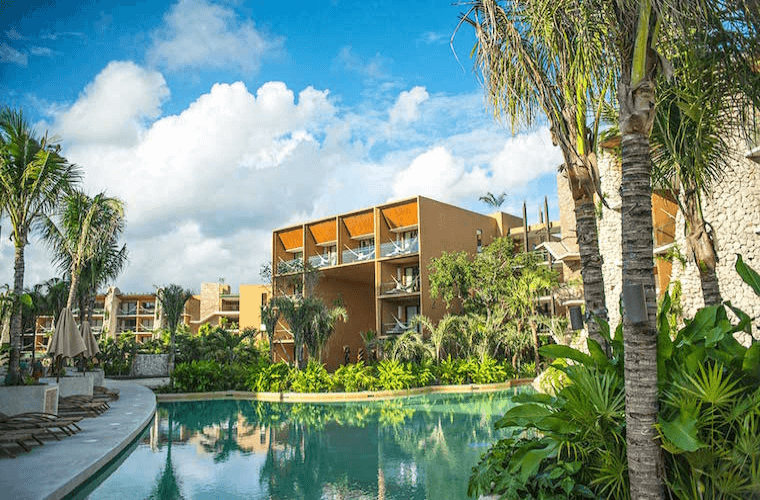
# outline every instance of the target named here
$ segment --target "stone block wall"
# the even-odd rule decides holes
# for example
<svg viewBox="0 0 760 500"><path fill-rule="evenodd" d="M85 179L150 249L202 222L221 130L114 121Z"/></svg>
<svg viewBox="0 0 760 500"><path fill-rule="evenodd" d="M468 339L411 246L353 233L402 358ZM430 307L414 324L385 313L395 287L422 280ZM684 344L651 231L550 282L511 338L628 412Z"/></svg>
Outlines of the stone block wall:
<svg viewBox="0 0 760 500"><path fill-rule="evenodd" d="M601 190L609 206L603 206L601 219L597 220L600 253L603 261L602 269L604 281L609 323L613 330L621 320L619 304L622 291L622 246L621 223L621 197L620 193L621 179L621 167L620 160L614 152L604 152L598 156L598 165L601 181Z"/></svg>
<svg viewBox="0 0 760 500"><path fill-rule="evenodd" d="M168 354L136 354L130 373L130 376L135 377L164 377L168 376Z"/></svg>
<svg viewBox="0 0 760 500"><path fill-rule="evenodd" d="M760 298L756 296L750 287L743 282L735 270L736 255L741 254L748 265L760 273L760 165L744 158L735 158L734 166L703 200L703 217L713 228L718 260L716 271L723 300L727 300L753 317L760 315ZM679 211L676 220L676 242L681 253L687 260L685 267L677 262L673 263L671 282L680 281L682 289L682 306L687 317L692 317L698 309L704 305L698 269L688 250L684 234L684 218ZM755 320L752 331L755 338L760 339L760 320ZM745 343L749 342L749 337L745 336L738 339Z"/></svg>

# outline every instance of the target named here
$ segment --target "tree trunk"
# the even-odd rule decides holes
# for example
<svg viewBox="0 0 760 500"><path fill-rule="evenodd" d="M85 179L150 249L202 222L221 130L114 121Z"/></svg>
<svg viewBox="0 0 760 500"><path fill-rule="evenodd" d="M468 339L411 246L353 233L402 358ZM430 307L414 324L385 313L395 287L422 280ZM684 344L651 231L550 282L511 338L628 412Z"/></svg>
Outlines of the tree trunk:
<svg viewBox="0 0 760 500"><path fill-rule="evenodd" d="M15 249L14 266L13 306L10 327L10 346L9 365L7 379L8 385L16 385L22 382L20 371L20 361L22 337L22 308L21 297L23 293L24 271L25 273L24 249L25 237L22 237L23 242L16 241Z"/></svg>
<svg viewBox="0 0 760 500"><path fill-rule="evenodd" d="M593 319L591 315L597 316L605 321L608 320L601 258L599 248L595 208L593 200L589 195L575 200L576 231L581 261L581 270L583 285L584 300L587 316L587 326L589 337L598 342L609 356L609 347L600 334L599 325Z"/></svg>
<svg viewBox="0 0 760 500"><path fill-rule="evenodd" d="M684 196L684 216L686 220L687 228L686 240L694 258L700 274L701 287L705 306L715 305L722 302L716 271L717 258L712 236L708 233L704 219L702 215L698 194L695 189L683 186Z"/></svg>
<svg viewBox="0 0 760 500"><path fill-rule="evenodd" d="M660 474L663 469L661 449L656 441L655 425L658 411L657 368L656 297L653 270L653 228L651 198L649 140L647 134L628 131L622 135L622 230L623 288L642 284L646 300L646 318L634 323L631 317L633 304L624 304L623 324L624 328L627 457L628 461L631 495L633 500L664 498L663 479ZM623 105L621 105L621 124L623 120Z"/></svg>
<svg viewBox="0 0 760 500"><path fill-rule="evenodd" d="M535 373L537 377L540 373L540 365L539 346L539 342L536 322L532 318L529 323L531 329L533 342L534 359L535 367Z"/></svg>

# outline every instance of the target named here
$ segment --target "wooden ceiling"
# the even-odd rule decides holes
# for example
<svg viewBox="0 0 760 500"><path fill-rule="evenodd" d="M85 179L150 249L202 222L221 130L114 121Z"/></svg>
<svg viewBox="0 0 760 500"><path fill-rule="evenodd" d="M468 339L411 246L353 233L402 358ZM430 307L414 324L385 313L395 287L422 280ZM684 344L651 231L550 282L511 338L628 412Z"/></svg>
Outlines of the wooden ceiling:
<svg viewBox="0 0 760 500"><path fill-rule="evenodd" d="M293 228L295 229L286 230L278 233L278 237L279 237L285 249L289 250L297 248L301 248L303 245L303 228Z"/></svg>
<svg viewBox="0 0 760 500"><path fill-rule="evenodd" d="M353 238L374 233L374 215L372 211L354 215L343 218L343 221L350 236Z"/></svg>
<svg viewBox="0 0 760 500"><path fill-rule="evenodd" d="M316 244L335 241L337 239L336 230L336 224L335 219L325 221L316 223L308 226Z"/></svg>
<svg viewBox="0 0 760 500"><path fill-rule="evenodd" d="M418 224L417 213L417 204L416 200L411 202L382 209L382 212L391 229L412 226Z"/></svg>

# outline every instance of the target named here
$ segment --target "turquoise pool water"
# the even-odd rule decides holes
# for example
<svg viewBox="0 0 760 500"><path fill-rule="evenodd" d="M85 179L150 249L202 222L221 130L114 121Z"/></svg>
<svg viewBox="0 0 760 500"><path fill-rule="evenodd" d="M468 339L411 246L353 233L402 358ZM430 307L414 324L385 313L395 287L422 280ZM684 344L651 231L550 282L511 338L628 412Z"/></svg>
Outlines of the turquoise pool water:
<svg viewBox="0 0 760 500"><path fill-rule="evenodd" d="M94 481L79 497L94 499L180 499L363 500L419 499L454 500L465 499L467 483L471 470L487 447L499 437L492 424L512 405L510 399L514 390L482 394L432 395L366 403L315 404L269 403L254 401L201 401L160 404L155 422L136 443L130 454Z"/></svg>

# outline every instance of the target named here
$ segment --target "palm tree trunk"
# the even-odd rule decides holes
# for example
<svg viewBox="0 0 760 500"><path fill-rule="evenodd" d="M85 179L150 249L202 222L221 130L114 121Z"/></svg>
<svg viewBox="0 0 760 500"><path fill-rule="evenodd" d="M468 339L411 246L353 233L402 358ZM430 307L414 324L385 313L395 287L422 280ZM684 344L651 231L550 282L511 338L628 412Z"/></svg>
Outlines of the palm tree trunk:
<svg viewBox="0 0 760 500"><path fill-rule="evenodd" d="M707 306L719 304L722 302L716 271L717 258L713 241L707 231L706 224L702 215L697 192L693 189L687 190L684 185L684 216L688 227L686 238L689 247L693 254L699 272L704 304Z"/></svg>
<svg viewBox="0 0 760 500"><path fill-rule="evenodd" d="M15 385L21 383L20 360L22 340L22 308L21 297L23 293L23 287L25 267L24 252L24 241L20 244L16 240L14 262L14 277L13 300L13 308L10 325L10 348L8 378L7 382L11 385Z"/></svg>
<svg viewBox="0 0 760 500"><path fill-rule="evenodd" d="M574 200L575 204L576 230L577 239L581 261L581 272L583 284L584 301L587 312L604 320L608 320L602 268L602 261L599 249L595 207L592 198L587 195ZM599 326L596 321L588 320L587 325L589 337L599 343L605 351L609 352L609 347L599 332Z"/></svg>
<svg viewBox="0 0 760 500"><path fill-rule="evenodd" d="M646 300L646 318L642 321L634 323L630 316L631 310L624 311L623 323L624 329L627 455L632 500L664 498L664 487L660 473L663 469L661 449L656 441L655 425L658 411L657 371L656 300L653 270L653 230L651 198L649 142L647 134L622 127L622 228L623 288L643 284ZM626 123L624 112L625 106L621 104L621 124Z"/></svg>

